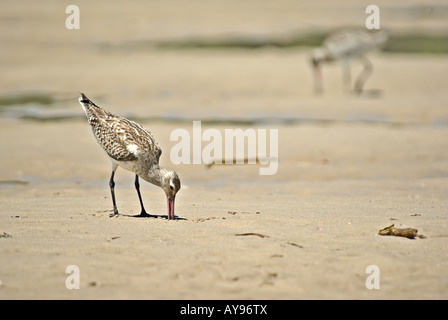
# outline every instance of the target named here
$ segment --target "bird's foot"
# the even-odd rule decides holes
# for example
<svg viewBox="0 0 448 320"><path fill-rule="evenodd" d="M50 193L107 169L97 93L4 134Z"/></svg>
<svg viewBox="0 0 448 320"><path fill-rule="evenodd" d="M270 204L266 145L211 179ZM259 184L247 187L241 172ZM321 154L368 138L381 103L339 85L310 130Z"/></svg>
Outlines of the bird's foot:
<svg viewBox="0 0 448 320"><path fill-rule="evenodd" d="M148 214L145 210L142 210L141 214L140 212L140 217L149 217L152 215Z"/></svg>
<svg viewBox="0 0 448 320"><path fill-rule="evenodd" d="M110 218L119 216L120 214L119 215L118 211L114 211L113 213L109 214L109 216Z"/></svg>

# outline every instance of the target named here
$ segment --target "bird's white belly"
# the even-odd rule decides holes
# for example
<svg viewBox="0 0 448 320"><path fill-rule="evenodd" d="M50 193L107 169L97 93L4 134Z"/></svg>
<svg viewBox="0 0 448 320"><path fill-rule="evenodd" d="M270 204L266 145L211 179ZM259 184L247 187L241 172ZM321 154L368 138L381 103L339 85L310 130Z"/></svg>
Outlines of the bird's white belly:
<svg viewBox="0 0 448 320"><path fill-rule="evenodd" d="M110 159L119 166L123 168L132 172L138 172L140 167L137 161L117 161L113 159Z"/></svg>

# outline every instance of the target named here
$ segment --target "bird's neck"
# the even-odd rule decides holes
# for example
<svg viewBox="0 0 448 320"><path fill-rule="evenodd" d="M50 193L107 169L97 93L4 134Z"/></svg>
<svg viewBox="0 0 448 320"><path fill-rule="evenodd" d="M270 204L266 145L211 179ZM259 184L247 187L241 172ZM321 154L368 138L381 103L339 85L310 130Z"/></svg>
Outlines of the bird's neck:
<svg viewBox="0 0 448 320"><path fill-rule="evenodd" d="M167 170L165 168L161 167L158 165L154 165L145 175L141 175L142 178L147 181L155 185L160 187L162 186L162 182L164 175Z"/></svg>

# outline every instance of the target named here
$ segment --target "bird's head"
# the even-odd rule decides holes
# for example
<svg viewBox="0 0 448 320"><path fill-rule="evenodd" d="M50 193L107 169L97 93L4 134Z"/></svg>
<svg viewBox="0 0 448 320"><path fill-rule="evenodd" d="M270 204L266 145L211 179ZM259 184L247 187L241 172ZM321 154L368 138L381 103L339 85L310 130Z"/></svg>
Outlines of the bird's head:
<svg viewBox="0 0 448 320"><path fill-rule="evenodd" d="M176 172L172 170L168 170L164 169L162 173L161 186L165 193L167 198L168 215L168 219L174 219L175 215L174 216L175 199L177 192L180 190L181 186L180 180Z"/></svg>
<svg viewBox="0 0 448 320"><path fill-rule="evenodd" d="M310 61L313 67L319 67L321 63L327 60L327 54L325 49L321 47L313 50L311 54Z"/></svg>

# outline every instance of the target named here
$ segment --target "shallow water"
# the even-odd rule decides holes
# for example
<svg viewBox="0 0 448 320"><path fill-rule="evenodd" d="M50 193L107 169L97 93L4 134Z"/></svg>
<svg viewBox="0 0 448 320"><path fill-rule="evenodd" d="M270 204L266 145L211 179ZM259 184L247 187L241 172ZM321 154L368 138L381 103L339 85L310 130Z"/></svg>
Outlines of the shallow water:
<svg viewBox="0 0 448 320"><path fill-rule="evenodd" d="M200 116L189 113L172 113L166 112L159 116L144 117L140 116L124 115L137 122L184 123L192 123L192 121L199 120L206 125L219 125L242 126L277 125L284 126L306 124L322 125L341 124L356 124L376 125L399 126L418 126L423 125L437 127L444 127L448 126L448 117L439 117L430 122L424 121L419 122L401 121L394 121L384 114L362 113L353 113L344 115L342 118L325 118L306 115L288 113L288 114L260 112L250 112L245 116L237 116L223 113L219 115L202 111ZM8 120L56 121L77 120L85 120L85 114L75 109L68 109L65 107L50 107L36 103L28 103L26 104L18 104L11 106L4 106L0 108L0 118Z"/></svg>

